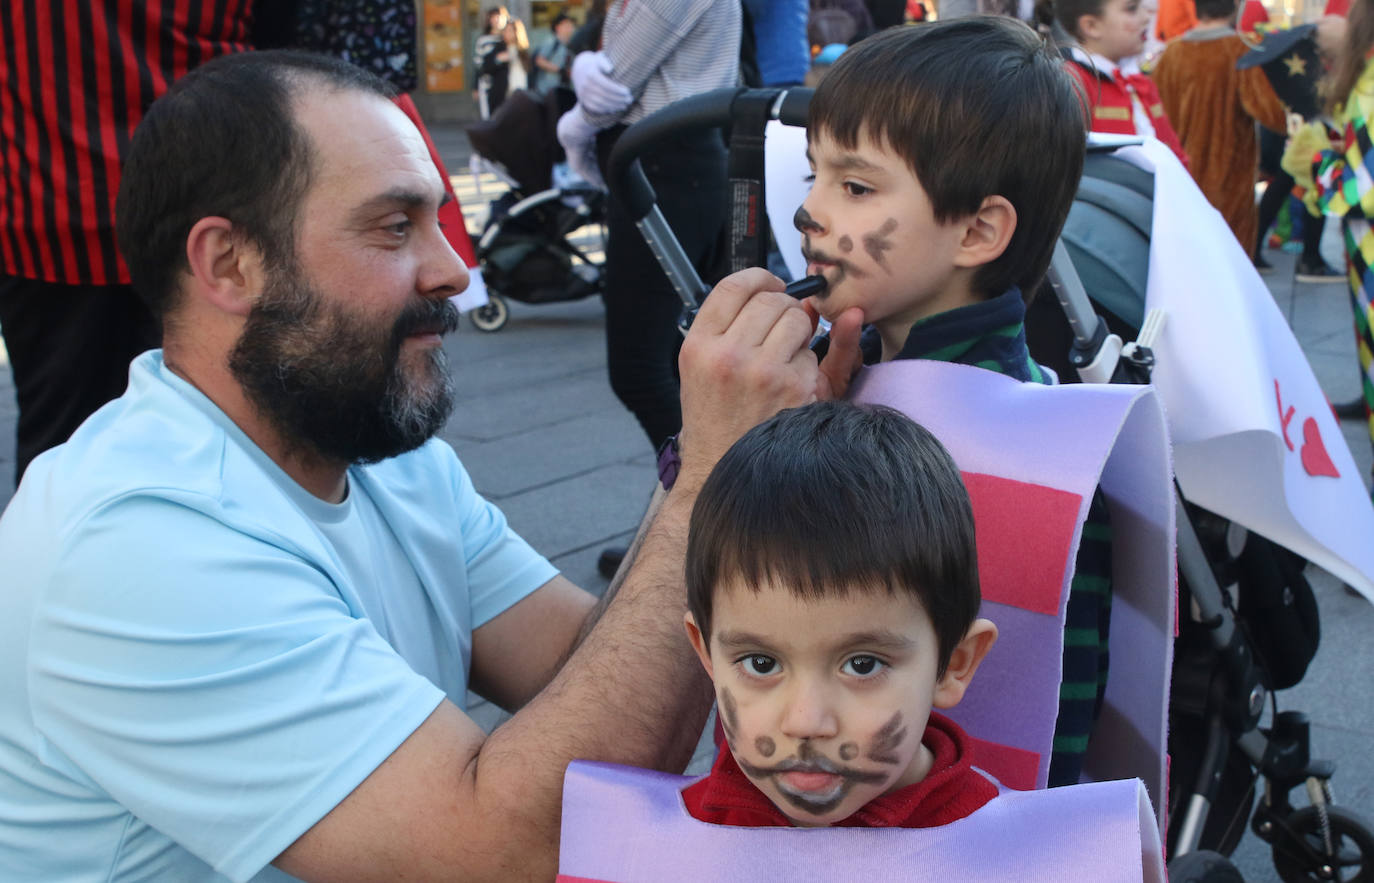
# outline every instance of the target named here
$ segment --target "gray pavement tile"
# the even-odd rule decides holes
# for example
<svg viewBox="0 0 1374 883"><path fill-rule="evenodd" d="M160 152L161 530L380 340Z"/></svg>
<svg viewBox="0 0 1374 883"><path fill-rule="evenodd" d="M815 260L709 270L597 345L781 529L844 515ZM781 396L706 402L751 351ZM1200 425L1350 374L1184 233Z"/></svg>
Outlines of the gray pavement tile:
<svg viewBox="0 0 1374 883"><path fill-rule="evenodd" d="M597 569L597 562L603 549L610 546L628 547L634 538L635 530L630 530L607 538L603 541L580 550L555 557L551 561L569 581L600 597L609 585L609 580L601 576Z"/></svg>
<svg viewBox="0 0 1374 883"><path fill-rule="evenodd" d="M612 465L503 500L500 505L512 527L545 556L552 558L576 551L606 545L614 538L637 527L647 506L657 475L652 467L621 463Z"/></svg>
<svg viewBox="0 0 1374 883"><path fill-rule="evenodd" d="M455 413L442 434L447 438L484 441L508 438L541 427L549 427L591 414L610 413L623 408L610 394L604 372L593 369L568 375L555 383L547 383L532 388L483 397L484 407L471 407L471 400L456 404ZM549 456L555 456L559 442L550 438Z"/></svg>
<svg viewBox="0 0 1374 883"><path fill-rule="evenodd" d="M455 444L462 461L472 475L478 490L485 496L498 501L521 492L615 463L624 463L646 452L648 443L634 418L623 409L605 410L492 441ZM557 445L550 446L550 439L557 439ZM522 464L512 469L513 463Z"/></svg>

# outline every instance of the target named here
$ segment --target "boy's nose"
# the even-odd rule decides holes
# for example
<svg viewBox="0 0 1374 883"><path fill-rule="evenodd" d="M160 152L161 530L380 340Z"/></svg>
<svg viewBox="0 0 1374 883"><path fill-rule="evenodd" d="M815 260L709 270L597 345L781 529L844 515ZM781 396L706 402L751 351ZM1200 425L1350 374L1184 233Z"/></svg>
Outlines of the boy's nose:
<svg viewBox="0 0 1374 883"><path fill-rule="evenodd" d="M810 235L817 234L823 232L823 226L815 220L808 210L805 202L796 211L793 219L794 225L798 231Z"/></svg>
<svg viewBox="0 0 1374 883"><path fill-rule="evenodd" d="M838 721L832 705L828 700L823 689L815 686L798 686L788 699L780 729L787 737L798 740L830 738L838 734Z"/></svg>

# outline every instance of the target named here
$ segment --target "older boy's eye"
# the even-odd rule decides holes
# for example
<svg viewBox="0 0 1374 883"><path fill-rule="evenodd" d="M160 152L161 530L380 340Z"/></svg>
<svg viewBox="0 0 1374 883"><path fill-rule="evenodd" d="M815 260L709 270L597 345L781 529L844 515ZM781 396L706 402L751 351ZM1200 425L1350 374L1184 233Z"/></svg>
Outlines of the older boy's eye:
<svg viewBox="0 0 1374 883"><path fill-rule="evenodd" d="M757 676L766 676L776 672L777 662L771 657L759 653L745 657L742 661L747 673Z"/></svg>
<svg viewBox="0 0 1374 883"><path fill-rule="evenodd" d="M846 660L842 669L847 674L862 677L870 677L880 672L884 668L885 663L873 656L859 655Z"/></svg>

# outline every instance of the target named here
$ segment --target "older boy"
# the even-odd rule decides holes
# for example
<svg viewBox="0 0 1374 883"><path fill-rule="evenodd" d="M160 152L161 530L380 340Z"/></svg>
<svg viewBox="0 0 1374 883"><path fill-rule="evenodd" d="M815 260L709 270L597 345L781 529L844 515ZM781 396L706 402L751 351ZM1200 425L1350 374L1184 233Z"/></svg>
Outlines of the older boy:
<svg viewBox="0 0 1374 883"><path fill-rule="evenodd" d="M997 795L997 787L971 767L969 741L957 725L930 710L957 705L998 631L990 621L977 618L980 600L971 505L959 472L937 439L892 409L831 402L786 411L749 432L723 456L703 486L693 510L687 552L688 637L712 679L729 750L720 752L711 774L683 791L686 808L699 821L742 826L801 826L932 827L964 818Z"/></svg>
<svg viewBox="0 0 1374 883"><path fill-rule="evenodd" d="M810 272L825 275L828 292L808 302L813 310L832 320L856 305L871 325L865 348L867 361L920 358L976 365L1026 381L1046 380L1027 352L1024 331L1025 300L1042 281L1081 174L1085 141L1085 116L1070 73L1030 28L1004 17L977 17L885 31L853 47L839 59L815 93L808 115L808 153L814 172L813 188L795 217ZM1086 523L1067 609L1061 698L1049 784L1076 783L1105 685L1110 586L1110 533L1100 498Z"/></svg>

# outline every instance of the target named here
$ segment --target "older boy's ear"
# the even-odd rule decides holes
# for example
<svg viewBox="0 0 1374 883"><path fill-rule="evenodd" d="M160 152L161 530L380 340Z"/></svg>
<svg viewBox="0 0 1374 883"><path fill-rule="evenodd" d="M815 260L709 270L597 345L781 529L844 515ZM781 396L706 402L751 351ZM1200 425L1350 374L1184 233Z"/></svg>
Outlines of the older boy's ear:
<svg viewBox="0 0 1374 883"><path fill-rule="evenodd" d="M687 612L684 616L684 625L690 642L708 676L713 678L712 667L706 641L691 612Z"/></svg>
<svg viewBox="0 0 1374 883"><path fill-rule="evenodd" d="M187 237L186 252L189 274L194 283L190 288L222 312L245 317L260 294L264 280L261 255L227 219L213 216L202 218L193 225Z"/></svg>
<svg viewBox="0 0 1374 883"><path fill-rule="evenodd" d="M1016 229L1017 219L1016 209L1008 199L999 195L985 197L977 212L968 218L955 261L955 266L973 268L987 264L999 258L1006 249Z"/></svg>
<svg viewBox="0 0 1374 883"><path fill-rule="evenodd" d="M1097 39L1100 35L1102 22L1098 16L1090 14L1083 14L1076 20L1076 34L1079 40L1086 39Z"/></svg>
<svg viewBox="0 0 1374 883"><path fill-rule="evenodd" d="M933 706L940 708L951 708L961 701L978 667L996 641L998 634L997 626L988 619L978 618L972 624L954 650L944 673L937 683L932 702Z"/></svg>

